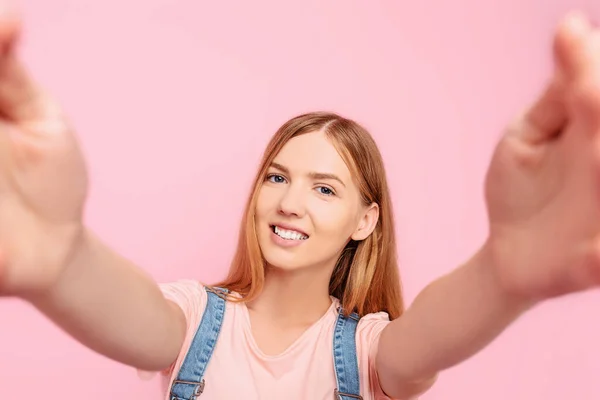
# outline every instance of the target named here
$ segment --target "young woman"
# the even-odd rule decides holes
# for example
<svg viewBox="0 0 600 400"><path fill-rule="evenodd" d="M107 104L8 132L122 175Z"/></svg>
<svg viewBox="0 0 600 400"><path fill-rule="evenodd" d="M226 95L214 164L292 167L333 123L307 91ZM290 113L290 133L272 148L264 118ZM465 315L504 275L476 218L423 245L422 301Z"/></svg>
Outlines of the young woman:
<svg viewBox="0 0 600 400"><path fill-rule="evenodd" d="M12 50L20 26L17 18L5 13L0 20L0 42L5 50L0 58L0 107L2 118L0 139L0 293L26 299L82 343L101 354L143 371L163 371L169 399L332 399L413 398L432 386L438 373L465 360L488 344L519 315L544 299L596 287L600 282L600 185L600 35L577 13L565 18L555 37L556 71L547 89L531 108L511 126L497 146L485 181L490 228L488 238L469 261L427 286L404 313L396 264L392 209L383 164L374 141L359 124L331 113L310 113L293 118L280 128L267 148L248 201L231 272L225 281L209 287L191 279L158 286L140 269L107 247L81 221L88 186L85 164L75 138L58 107L30 80Z"/></svg>

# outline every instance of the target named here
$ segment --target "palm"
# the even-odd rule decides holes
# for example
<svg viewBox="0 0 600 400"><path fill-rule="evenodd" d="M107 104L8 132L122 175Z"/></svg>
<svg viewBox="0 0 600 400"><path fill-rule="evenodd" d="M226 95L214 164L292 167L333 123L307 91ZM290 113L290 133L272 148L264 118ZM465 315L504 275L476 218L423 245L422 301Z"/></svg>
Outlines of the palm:
<svg viewBox="0 0 600 400"><path fill-rule="evenodd" d="M12 126L15 131L14 138L7 140L5 144L7 148L7 162L4 166L2 181L9 193L18 199L19 207L49 222L62 223L70 223L80 217L82 202L85 196L86 184L85 166L76 142L67 125L63 123L60 116L53 117L49 116L29 123L17 123Z"/></svg>
<svg viewBox="0 0 600 400"><path fill-rule="evenodd" d="M0 123L0 293L10 293L37 289L49 284L60 272L74 239L80 230L82 210L87 190L86 174L84 162L75 140L61 116L50 101L42 96L19 65L13 54L9 54L0 59L0 114L5 116ZM6 41L14 40L16 25L15 30L0 39Z"/></svg>
<svg viewBox="0 0 600 400"><path fill-rule="evenodd" d="M496 249L494 253L499 275L507 286L524 295L536 297L551 297L589 288L600 283L600 261L598 257L597 242L600 231L600 190L598 178L600 174L600 154L597 147L600 139L600 99L598 95L600 88L600 78L594 68L575 69L574 64L600 66L599 58L579 42L569 42L568 30L557 35L557 60L560 67L549 90L532 110L522 124L510 130L497 146L486 180L486 196L490 221L491 237ZM575 57L589 57L582 62Z"/></svg>

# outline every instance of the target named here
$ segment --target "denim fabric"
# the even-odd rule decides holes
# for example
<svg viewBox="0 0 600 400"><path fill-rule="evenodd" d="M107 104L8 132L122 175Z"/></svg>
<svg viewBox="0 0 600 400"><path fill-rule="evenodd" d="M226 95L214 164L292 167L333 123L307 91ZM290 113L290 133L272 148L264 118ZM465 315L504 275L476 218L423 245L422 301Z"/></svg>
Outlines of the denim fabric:
<svg viewBox="0 0 600 400"><path fill-rule="evenodd" d="M224 316L225 306L224 294L228 291L221 289L212 290L206 287L208 298L206 308L198 328L178 374L171 387L171 400L196 400L202 394L205 384L203 377L217 342ZM333 354L337 388L334 393L336 400L351 400L362 399L360 392L359 372L356 349L355 334L360 317L354 312L345 318L341 309L338 309L333 341Z"/></svg>
<svg viewBox="0 0 600 400"><path fill-rule="evenodd" d="M191 345L176 378L171 387L171 400L196 400L201 394L204 389L205 383L203 377L215 347L221 328L224 316L225 306L225 300L222 294L218 294L207 288L208 300L204 313ZM223 289L221 293L227 293Z"/></svg>
<svg viewBox="0 0 600 400"><path fill-rule="evenodd" d="M335 327L333 343L333 349L334 363L337 382L337 388L335 392L336 400L346 400L361 399L358 363L356 349L355 334L360 317L355 313L351 313L348 317L344 317L342 309L338 309L338 316Z"/></svg>

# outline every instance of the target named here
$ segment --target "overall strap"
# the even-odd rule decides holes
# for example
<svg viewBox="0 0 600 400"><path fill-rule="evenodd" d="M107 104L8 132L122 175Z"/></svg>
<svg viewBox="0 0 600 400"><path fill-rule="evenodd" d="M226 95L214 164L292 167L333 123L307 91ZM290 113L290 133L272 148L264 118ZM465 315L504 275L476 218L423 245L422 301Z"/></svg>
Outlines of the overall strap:
<svg viewBox="0 0 600 400"><path fill-rule="evenodd" d="M171 385L170 400L196 400L204 390L205 385L204 374L213 352L219 335L223 320L226 302L224 296L228 290L217 288L213 289L206 287L207 295L207 302L205 310L192 342L176 378Z"/></svg>
<svg viewBox="0 0 600 400"><path fill-rule="evenodd" d="M338 308L338 315L335 327L333 344L334 362L337 384L335 395L336 400L352 400L361 399L358 362L355 336L358 323L360 318L358 314L352 313L347 317L345 317L341 308Z"/></svg>

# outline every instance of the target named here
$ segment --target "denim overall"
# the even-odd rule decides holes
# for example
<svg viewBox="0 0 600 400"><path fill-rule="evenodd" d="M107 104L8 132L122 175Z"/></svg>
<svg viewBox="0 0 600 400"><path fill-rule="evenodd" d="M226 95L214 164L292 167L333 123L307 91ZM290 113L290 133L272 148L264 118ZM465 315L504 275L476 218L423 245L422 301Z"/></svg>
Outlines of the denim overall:
<svg viewBox="0 0 600 400"><path fill-rule="evenodd" d="M208 299L205 311L190 347L176 378L171 387L170 400L197 400L204 390L205 384L204 375L217 341L220 331L224 315L226 301L223 296L228 292L223 289L214 289L206 288ZM334 394L335 400L363 400L360 394L359 373L356 351L355 334L359 319L357 313L352 313L349 317L345 317L340 308L335 327L333 342L333 354L337 384Z"/></svg>

